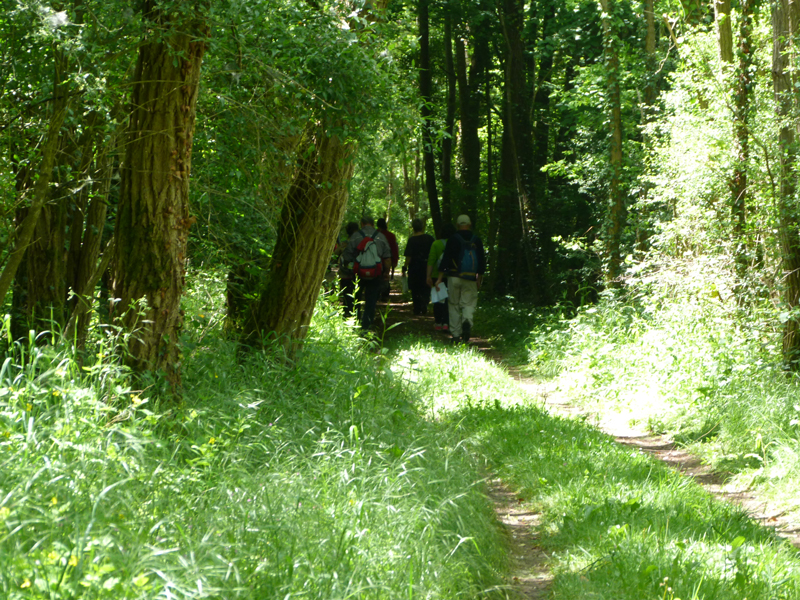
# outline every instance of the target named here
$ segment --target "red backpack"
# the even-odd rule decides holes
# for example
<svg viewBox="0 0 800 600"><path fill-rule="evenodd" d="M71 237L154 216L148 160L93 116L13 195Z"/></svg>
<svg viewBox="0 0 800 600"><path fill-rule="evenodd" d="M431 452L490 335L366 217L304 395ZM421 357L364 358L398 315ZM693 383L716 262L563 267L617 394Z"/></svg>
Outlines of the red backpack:
<svg viewBox="0 0 800 600"><path fill-rule="evenodd" d="M354 272L356 276L362 279L374 279L383 275L383 264L378 250L378 246L374 238L378 233L377 229L372 236L365 235L357 247L357 255L354 264Z"/></svg>

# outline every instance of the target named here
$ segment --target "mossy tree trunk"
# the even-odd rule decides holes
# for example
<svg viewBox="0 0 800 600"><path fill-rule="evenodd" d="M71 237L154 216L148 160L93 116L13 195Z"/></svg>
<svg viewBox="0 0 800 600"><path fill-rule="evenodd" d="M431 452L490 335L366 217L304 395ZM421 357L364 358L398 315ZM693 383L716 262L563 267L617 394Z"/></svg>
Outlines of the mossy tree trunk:
<svg viewBox="0 0 800 600"><path fill-rule="evenodd" d="M189 180L196 105L207 27L202 15L202 3L186 3L168 15L161 12L156 1L145 1L144 16L152 36L141 44L134 76L124 160L121 170L120 198L115 230L116 248L112 264L113 319L131 335L127 350L129 363L136 372L164 372L173 391L177 392L181 383L178 338L183 319L180 304L184 283L187 236L193 220L189 213Z"/></svg>
<svg viewBox="0 0 800 600"><path fill-rule="evenodd" d="M244 341L250 345L276 339L285 349L287 356L292 356L302 343L307 333L324 276L344 214L348 193L348 183L352 175L355 146L333 134L320 122L311 127L306 143L301 147L299 164L280 217L276 244L259 299L244 330Z"/></svg>

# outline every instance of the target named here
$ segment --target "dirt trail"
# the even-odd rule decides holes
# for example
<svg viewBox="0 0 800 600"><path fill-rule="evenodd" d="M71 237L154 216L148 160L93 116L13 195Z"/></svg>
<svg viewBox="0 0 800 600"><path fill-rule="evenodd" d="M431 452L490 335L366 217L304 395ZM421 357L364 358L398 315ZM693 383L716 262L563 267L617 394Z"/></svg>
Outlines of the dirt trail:
<svg viewBox="0 0 800 600"><path fill-rule="evenodd" d="M716 497L743 507L753 518L772 528L796 547L800 548L800 525L771 503L750 490L736 489L725 483L724 478L701 463L698 458L676 447L670 439L630 426L626 415L601 415L590 413L576 406L546 383L537 383L512 368L508 371L528 392L531 397L541 401L544 408L553 414L575 418L584 418L615 439L618 443L637 448L668 464L685 475L694 479ZM507 487L500 479L490 479L489 494L494 503L499 522L503 524L508 533L512 564L508 582L510 598L521 600L543 600L549 596L549 589L553 578L547 567L548 558L537 543L536 527L540 515L529 511L523 498ZM404 300L393 284L390 300L379 305L379 310L390 309L385 326L390 327L398 323L404 324L392 330L390 335L430 335L433 339L448 343L449 333L434 331L432 316L414 316L410 301ZM502 366L502 356L494 350L485 338L475 337L469 344Z"/></svg>

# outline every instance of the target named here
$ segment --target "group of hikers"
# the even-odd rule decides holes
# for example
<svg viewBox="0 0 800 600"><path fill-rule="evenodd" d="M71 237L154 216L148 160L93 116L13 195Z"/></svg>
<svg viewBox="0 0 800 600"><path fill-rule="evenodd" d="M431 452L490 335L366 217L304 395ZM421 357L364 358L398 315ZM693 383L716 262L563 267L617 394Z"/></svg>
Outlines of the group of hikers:
<svg viewBox="0 0 800 600"><path fill-rule="evenodd" d="M417 217L411 221L412 233L405 247L402 273L412 297L414 315L427 315L429 302L433 302L434 327L435 331L448 332L453 342L468 342L471 336L478 295L486 265L485 254L482 240L472 232L472 223L469 215L463 214L456 219L455 226L449 223L444 226L442 236L438 240L425 232L425 222ZM400 258L396 235L387 229L387 221L382 218L375 222L371 216L365 214L358 223L349 222L345 229L347 240L337 247L341 302L346 316L351 316L358 300L358 317L362 332L369 331L373 323L379 298L388 299L391 281Z"/></svg>

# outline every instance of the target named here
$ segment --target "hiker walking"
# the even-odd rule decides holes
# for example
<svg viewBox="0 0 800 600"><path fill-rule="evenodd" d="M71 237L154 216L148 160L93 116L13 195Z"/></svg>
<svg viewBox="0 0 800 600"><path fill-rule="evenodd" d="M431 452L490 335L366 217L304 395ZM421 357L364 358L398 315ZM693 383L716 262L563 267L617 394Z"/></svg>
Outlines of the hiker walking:
<svg viewBox="0 0 800 600"><path fill-rule="evenodd" d="M430 288L434 288L434 282L439 278L439 270L447 241L456 231L455 227L450 223L445 223L443 230L443 235L432 244L428 259L427 274L427 284ZM446 296L444 299L433 302L434 321L434 329L437 331L449 331L449 314L448 299ZM446 287L446 282L440 283L440 287Z"/></svg>
<svg viewBox="0 0 800 600"><path fill-rule="evenodd" d="M352 235L348 241L348 245L342 254L342 259L345 264L353 263L353 271L359 290L359 298L363 303L361 310L361 327L362 333L368 331L372 324L383 283L389 279L391 267L391 250L386 239L374 226L374 219L370 216L366 215L361 218L360 224L361 228Z"/></svg>
<svg viewBox="0 0 800 600"><path fill-rule="evenodd" d="M457 232L449 238L446 244L440 267L440 273L434 285L438 288L446 275L447 281L450 331L454 341L468 342L470 338L477 301L477 295L485 268L485 256L482 240L471 231L472 224L468 215L462 214L456 219Z"/></svg>
<svg viewBox="0 0 800 600"><path fill-rule="evenodd" d="M391 252L391 279L394 280L394 272L399 260L399 250L395 234L389 231L387 227L387 222L385 218L379 218L377 221L377 228L386 239L389 245ZM387 279L383 287L381 296L384 300L388 300L390 292L390 285Z"/></svg>
<svg viewBox="0 0 800 600"><path fill-rule="evenodd" d="M404 254L406 260L403 269L408 275L408 286L412 294L413 308L414 315L423 315L427 313L427 305L430 299L430 289L427 284L427 265L430 249L434 241L433 237L425 233L425 221L415 217L412 221L413 232L407 243Z"/></svg>

